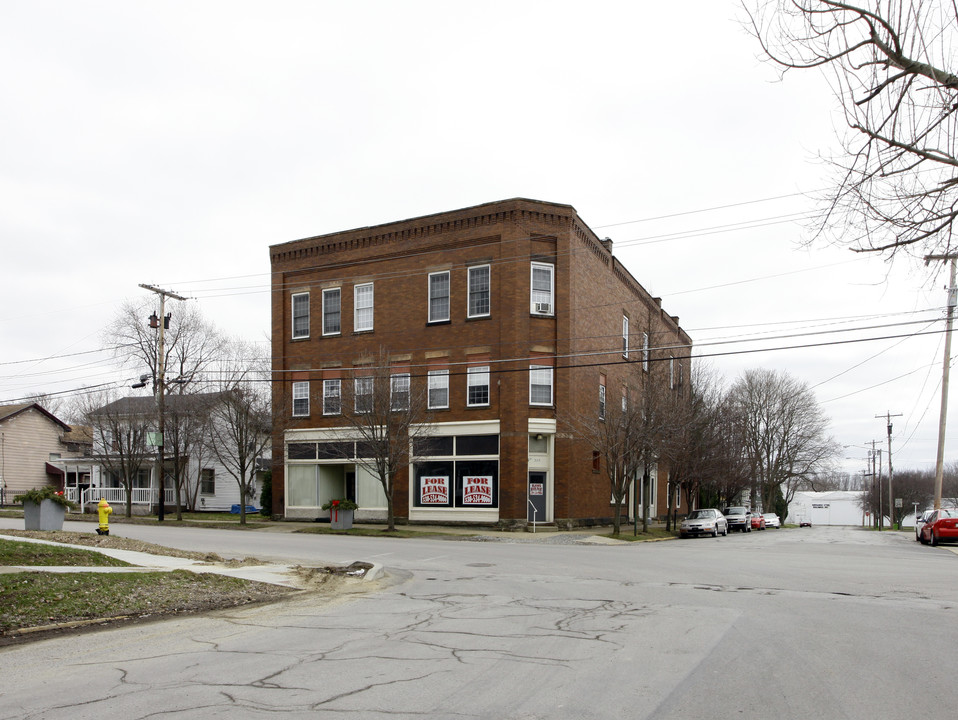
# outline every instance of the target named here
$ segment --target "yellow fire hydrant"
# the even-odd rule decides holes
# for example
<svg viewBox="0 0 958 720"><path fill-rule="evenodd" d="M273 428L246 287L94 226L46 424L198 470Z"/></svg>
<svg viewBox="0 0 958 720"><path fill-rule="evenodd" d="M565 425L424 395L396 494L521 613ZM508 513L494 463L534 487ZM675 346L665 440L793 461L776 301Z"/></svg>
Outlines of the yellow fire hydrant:
<svg viewBox="0 0 958 720"><path fill-rule="evenodd" d="M112 512L112 509L105 498L99 501L98 506L99 526L96 531L100 535L109 535L109 516Z"/></svg>

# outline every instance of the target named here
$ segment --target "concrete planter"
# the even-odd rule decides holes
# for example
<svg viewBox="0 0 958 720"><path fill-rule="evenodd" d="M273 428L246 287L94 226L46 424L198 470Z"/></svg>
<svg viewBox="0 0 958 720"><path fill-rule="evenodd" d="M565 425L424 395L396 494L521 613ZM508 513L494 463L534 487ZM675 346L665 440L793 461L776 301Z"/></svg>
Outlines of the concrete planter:
<svg viewBox="0 0 958 720"><path fill-rule="evenodd" d="M46 499L39 504L28 501L23 502L24 511L25 529L30 530L55 531L62 530L66 510L64 506L52 500Z"/></svg>
<svg viewBox="0 0 958 720"><path fill-rule="evenodd" d="M330 521L332 529L350 529L353 525L354 510L342 510L332 509L330 512Z"/></svg>

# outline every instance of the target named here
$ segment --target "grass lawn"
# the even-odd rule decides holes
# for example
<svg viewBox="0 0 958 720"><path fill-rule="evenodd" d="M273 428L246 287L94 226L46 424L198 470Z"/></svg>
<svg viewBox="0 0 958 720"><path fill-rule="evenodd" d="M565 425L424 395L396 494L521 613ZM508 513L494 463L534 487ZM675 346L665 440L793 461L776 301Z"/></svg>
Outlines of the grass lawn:
<svg viewBox="0 0 958 720"><path fill-rule="evenodd" d="M128 563L94 551L78 550L61 546L17 541L0 540L0 566L63 566L130 567Z"/></svg>

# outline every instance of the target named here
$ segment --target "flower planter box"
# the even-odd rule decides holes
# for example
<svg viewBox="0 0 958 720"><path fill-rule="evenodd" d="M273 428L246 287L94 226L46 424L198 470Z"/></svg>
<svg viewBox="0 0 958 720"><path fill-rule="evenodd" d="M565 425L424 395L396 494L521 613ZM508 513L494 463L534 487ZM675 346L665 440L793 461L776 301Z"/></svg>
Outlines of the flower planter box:
<svg viewBox="0 0 958 720"><path fill-rule="evenodd" d="M354 510L346 510L330 509L330 521L332 529L350 529L353 525L353 520Z"/></svg>
<svg viewBox="0 0 958 720"><path fill-rule="evenodd" d="M30 530L55 531L62 530L66 509L63 505L52 500L44 499L39 504L29 501L23 501L25 529Z"/></svg>

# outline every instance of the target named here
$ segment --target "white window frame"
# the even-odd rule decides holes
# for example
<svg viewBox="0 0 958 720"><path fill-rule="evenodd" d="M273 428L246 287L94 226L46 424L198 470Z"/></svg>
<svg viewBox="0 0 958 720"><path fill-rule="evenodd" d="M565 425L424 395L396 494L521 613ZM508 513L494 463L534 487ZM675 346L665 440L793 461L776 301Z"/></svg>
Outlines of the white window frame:
<svg viewBox="0 0 958 720"><path fill-rule="evenodd" d="M467 297L467 317L471 318L484 317L489 317L491 314L491 266L487 264L483 265L468 267ZM474 272L485 270L485 280L486 284L485 293L486 308L485 312L474 312L473 307L473 296Z"/></svg>
<svg viewBox="0 0 958 720"><path fill-rule="evenodd" d="M674 371L675 367L675 363L674 356L670 355L669 360L669 388L673 390L675 389L675 375Z"/></svg>
<svg viewBox="0 0 958 720"><path fill-rule="evenodd" d="M342 408L341 379L325 379L323 382L323 415L337 415L341 414ZM331 410L331 401L335 397L336 406L335 410ZM332 391L335 387L335 392Z"/></svg>
<svg viewBox="0 0 958 720"><path fill-rule="evenodd" d="M530 365L529 376L529 403L533 406L552 406L554 398L553 371L553 366L534 365ZM549 394L548 401L534 399L534 388L542 388L548 386Z"/></svg>
<svg viewBox="0 0 958 720"><path fill-rule="evenodd" d="M292 417L305 417L309 416L309 385L309 381L294 381L292 384ZM297 413L297 401L300 401L300 405L301 411ZM305 406L301 403L305 399Z"/></svg>
<svg viewBox="0 0 958 720"><path fill-rule="evenodd" d="M533 262L531 265L530 276L530 310L531 314L543 316L553 316L555 312L555 265L548 263L537 263ZM535 290L535 278L536 270L548 270L549 276L549 289L547 295L545 290ZM549 312L538 312L536 307L544 303L549 304Z"/></svg>
<svg viewBox="0 0 958 720"><path fill-rule="evenodd" d="M642 356L642 367L643 371L648 372L649 368L650 351L649 338L648 332L643 332L642 337L643 337Z"/></svg>
<svg viewBox="0 0 958 720"><path fill-rule="evenodd" d="M372 376L354 377L354 410L356 414L368 414L372 411L374 392L374 379Z"/></svg>
<svg viewBox="0 0 958 720"><path fill-rule="evenodd" d="M449 409L449 369L428 371L427 407L431 410L436 409ZM434 397L433 392L439 390L443 391L445 398L443 404L434 403Z"/></svg>
<svg viewBox="0 0 958 720"><path fill-rule="evenodd" d="M599 383L599 420L606 420L606 385Z"/></svg>
<svg viewBox="0 0 958 720"><path fill-rule="evenodd" d="M404 411L409 409L411 394L411 377L409 372L399 373L390 375L390 409L393 411ZM400 405L397 404L397 400L404 395L406 401Z"/></svg>
<svg viewBox="0 0 958 720"><path fill-rule="evenodd" d="M310 309L309 305L310 301L308 292L301 292L291 294L292 339L302 339L309 338L310 332ZM304 313L297 314L297 303L305 298L305 307L301 304L300 310L306 309ZM297 331L297 319L305 318L305 327Z"/></svg>
<svg viewBox="0 0 958 720"><path fill-rule="evenodd" d="M429 273L427 282L428 284L427 296L428 294L427 322L431 323L446 322L450 320L451 314L451 280L449 271ZM433 300L443 297L438 295L434 296L434 290L433 281L435 277L437 279L445 275L445 316L433 315Z"/></svg>
<svg viewBox="0 0 958 720"><path fill-rule="evenodd" d="M490 405L491 396L490 375L490 368L487 364L486 366L475 366L467 368L467 407L482 407ZM485 402L471 402L470 391L473 387L479 388L484 386L486 389L486 398Z"/></svg>
<svg viewBox="0 0 958 720"><path fill-rule="evenodd" d="M354 286L354 332L366 332L373 331L374 327L374 283L365 283ZM361 303L360 295L364 296ZM368 298L366 293L368 289Z"/></svg>
<svg viewBox="0 0 958 720"><path fill-rule="evenodd" d="M322 336L329 336L340 335L342 330L342 294L340 286L335 288L327 288L322 291ZM335 330L328 329L327 324L328 314L327 297L333 293L337 293L339 300L339 306L337 311L339 318L339 327Z"/></svg>

